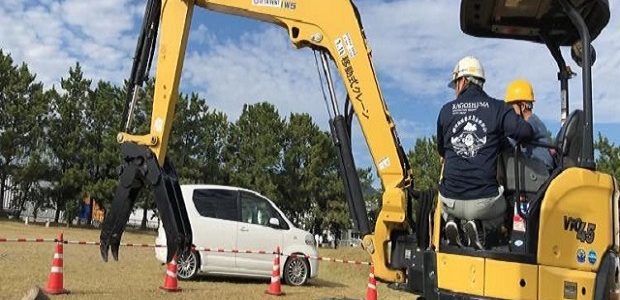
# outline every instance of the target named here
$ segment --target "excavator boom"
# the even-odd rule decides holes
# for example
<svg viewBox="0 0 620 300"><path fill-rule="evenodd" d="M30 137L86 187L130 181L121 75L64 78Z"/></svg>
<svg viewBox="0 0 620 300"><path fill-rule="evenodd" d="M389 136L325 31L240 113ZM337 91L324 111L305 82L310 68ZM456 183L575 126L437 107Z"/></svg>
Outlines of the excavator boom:
<svg viewBox="0 0 620 300"><path fill-rule="evenodd" d="M334 62L345 87L353 109L358 120L380 179L384 188L381 208L373 233L364 237L364 247L372 257L377 277L386 281L401 282L405 280L402 270L390 268L387 256L392 231L410 231L412 224L407 221L408 191L411 187L411 178L407 163L395 130L395 126L383 99L372 63L371 52L362 27L358 11L351 0L151 0L149 4L160 8L159 23L159 43L153 108L149 134L135 135L125 131L119 134L118 139L122 144L125 167L110 214L106 219L101 235L102 255L107 259L107 247L112 245L112 252L118 244L137 190L147 182L155 187L156 199L168 240L168 258L191 247L191 230L173 169L166 156L166 152L177 101L179 84L193 8L199 6L213 11L241 16L272 23L285 28L293 45L297 48L309 47L327 53ZM358 202L364 203L362 199L353 199ZM115 257L119 254L117 246Z"/></svg>

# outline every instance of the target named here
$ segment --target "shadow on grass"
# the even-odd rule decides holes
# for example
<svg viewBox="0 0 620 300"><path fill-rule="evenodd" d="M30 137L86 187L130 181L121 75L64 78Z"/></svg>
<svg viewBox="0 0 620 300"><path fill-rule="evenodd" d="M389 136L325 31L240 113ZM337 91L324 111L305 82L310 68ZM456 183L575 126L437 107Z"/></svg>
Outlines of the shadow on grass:
<svg viewBox="0 0 620 300"><path fill-rule="evenodd" d="M201 282L221 282L225 283L244 284L262 284L269 283L270 279L268 278L264 278L242 277L227 276L219 275L200 275L195 278L188 281Z"/></svg>
<svg viewBox="0 0 620 300"><path fill-rule="evenodd" d="M269 278L238 277L217 275L201 275L189 281L198 282L219 282L223 283L244 284L269 284L270 280ZM348 286L338 282L327 281L323 279L315 278L309 280L305 286L314 287L318 287L337 288L346 287Z"/></svg>

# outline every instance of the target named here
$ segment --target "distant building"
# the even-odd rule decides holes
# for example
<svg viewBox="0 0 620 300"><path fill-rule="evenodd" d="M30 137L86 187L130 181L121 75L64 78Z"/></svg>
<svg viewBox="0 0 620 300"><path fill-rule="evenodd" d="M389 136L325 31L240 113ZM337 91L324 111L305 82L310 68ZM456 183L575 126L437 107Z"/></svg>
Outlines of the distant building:
<svg viewBox="0 0 620 300"><path fill-rule="evenodd" d="M14 200L14 196L15 196L12 190L13 185L12 182L11 177L8 177L6 181L5 190L4 194L2 198L2 208L3 210L7 210L11 207Z"/></svg>

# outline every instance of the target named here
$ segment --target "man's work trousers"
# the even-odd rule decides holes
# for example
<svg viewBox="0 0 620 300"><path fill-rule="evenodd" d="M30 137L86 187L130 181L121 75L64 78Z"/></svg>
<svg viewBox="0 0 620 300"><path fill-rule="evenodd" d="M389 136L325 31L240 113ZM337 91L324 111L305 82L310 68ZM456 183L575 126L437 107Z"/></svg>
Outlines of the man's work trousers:
<svg viewBox="0 0 620 300"><path fill-rule="evenodd" d="M504 216L507 207L505 199L503 195L504 187L499 185L497 196L485 198L466 200L462 200L447 198L439 194L439 198L443 204L444 217L447 215L463 220L479 220L483 222L485 228L490 229L496 229L500 227L504 220Z"/></svg>

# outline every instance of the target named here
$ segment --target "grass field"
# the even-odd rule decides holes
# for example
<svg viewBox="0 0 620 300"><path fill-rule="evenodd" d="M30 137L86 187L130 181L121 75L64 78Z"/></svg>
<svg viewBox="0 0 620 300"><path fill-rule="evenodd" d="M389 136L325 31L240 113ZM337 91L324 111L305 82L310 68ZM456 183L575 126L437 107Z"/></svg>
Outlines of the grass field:
<svg viewBox="0 0 620 300"><path fill-rule="evenodd" d="M163 284L165 268L155 258L153 248L121 248L119 262L111 261L105 264L100 258L98 246L66 244L64 248L64 287L72 292L68 295L54 296L55 299L230 299L301 299L346 298L361 299L365 298L369 266L326 262L321 262L318 277L311 281L309 285L303 287L281 286L285 296L276 297L263 294L269 283L269 279L261 280L204 276L195 281L180 281L179 285L183 292L170 294L161 292L158 287ZM34 286L45 287L49 274L55 243L25 243L5 242L0 244L0 299L20 299L28 289ZM63 227L32 225L0 220L0 237L7 238L53 238L62 230L66 240L99 241L99 230ZM321 249L320 256L361 260L365 261L369 259L363 250L355 248ZM414 295L389 289L385 284L378 283L378 299L415 299ZM146 243L154 243L155 233L142 233L126 232L123 237L123 242Z"/></svg>

